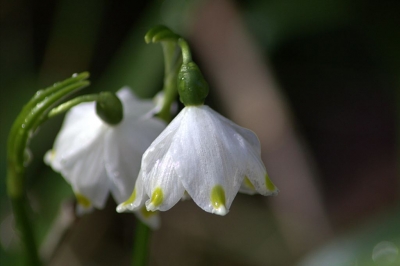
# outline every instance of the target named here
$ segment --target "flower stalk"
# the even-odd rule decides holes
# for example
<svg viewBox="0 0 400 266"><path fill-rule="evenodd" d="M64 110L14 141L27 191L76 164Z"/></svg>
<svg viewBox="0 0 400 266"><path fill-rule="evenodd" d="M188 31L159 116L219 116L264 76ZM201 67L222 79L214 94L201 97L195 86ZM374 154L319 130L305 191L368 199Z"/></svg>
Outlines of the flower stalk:
<svg viewBox="0 0 400 266"><path fill-rule="evenodd" d="M176 81L180 66L182 62L182 58L180 50L177 44L181 37L175 33L165 26L160 25L154 27L147 32L145 36L145 43L156 43L160 42L162 47L164 58L164 86L163 84L164 100L161 109L157 115L161 119L168 123L171 121L171 107L177 96L177 85Z"/></svg>
<svg viewBox="0 0 400 266"><path fill-rule="evenodd" d="M178 43L182 51L183 62L184 64L188 64L188 63L192 62L192 58L190 48L187 42L182 38L181 37L178 41Z"/></svg>
<svg viewBox="0 0 400 266"><path fill-rule="evenodd" d="M179 50L174 42L170 41L161 41L164 57L164 83L163 90L165 95L163 104L157 116L161 119L168 123L172 120L171 113L171 107L177 96L177 86L176 81L181 61L179 54Z"/></svg>
<svg viewBox="0 0 400 266"><path fill-rule="evenodd" d="M56 83L52 86L46 89L38 91L30 101L25 105L15 121L10 131L8 140L7 153L7 192L11 200L13 210L17 228L20 234L26 255L26 265L42 265L38 255L36 242L32 225L28 213L28 204L26 195L25 180L25 168L27 165L26 159L27 147L32 136L39 126L42 123L47 119L47 115L52 106L62 99L79 90L89 85L88 78L89 74L85 72L68 79L60 83Z"/></svg>
<svg viewBox="0 0 400 266"><path fill-rule="evenodd" d="M50 118L51 118L64 113L71 109L73 107L82 103L86 102L90 102L97 101L99 95L97 94L87 94L89 95L85 95L79 96L60 105L54 108L48 113L47 117Z"/></svg>
<svg viewBox="0 0 400 266"><path fill-rule="evenodd" d="M171 31L169 28L160 25L154 27L147 32L145 36L145 43L155 43L160 42L162 47L164 58L164 80L163 84L164 99L160 111L155 115L159 118L168 123L172 120L171 113L171 107L178 94L177 85L177 79L182 59L177 42L179 40L180 36ZM132 261L132 265L138 266L147 265L148 248L151 231L145 224L138 220L138 222L136 230Z"/></svg>
<svg viewBox="0 0 400 266"><path fill-rule="evenodd" d="M137 220L137 225L135 236L133 249L132 266L143 266L147 264L147 259L149 251L148 250L149 240L151 232L150 228L142 222L139 220Z"/></svg>
<svg viewBox="0 0 400 266"><path fill-rule="evenodd" d="M178 39L178 43L182 51L183 62L179 70L177 80L178 92L180 97L180 101L186 106L196 106L203 105L206 98L209 92L209 85L205 80L198 66L192 60L190 49L188 43L182 38Z"/></svg>

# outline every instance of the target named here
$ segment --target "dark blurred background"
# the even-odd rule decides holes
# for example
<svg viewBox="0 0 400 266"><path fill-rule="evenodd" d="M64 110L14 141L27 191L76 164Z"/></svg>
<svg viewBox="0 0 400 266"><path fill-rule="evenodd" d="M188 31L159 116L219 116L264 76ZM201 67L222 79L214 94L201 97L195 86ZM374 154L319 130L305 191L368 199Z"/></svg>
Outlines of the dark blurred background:
<svg viewBox="0 0 400 266"><path fill-rule="evenodd" d="M280 190L280 194L273 198L238 195L226 217L219 217L203 212L191 201L179 203L169 211L162 214L162 228L152 234L149 265L368 265L400 265L400 173L399 168L400 38L400 0L267 0L263 1L193 0L114 1L106 0L10 1L0 0L0 100L1 133L0 238L0 261L2 265L20 265L18 239L13 230L13 220L5 186L6 162L6 142L9 129L21 108L37 90L82 71L90 71L92 84L84 93L106 90L115 91L127 84L141 97L151 97L162 87L163 61L160 45L146 45L142 37L150 27L162 23L189 39L194 56L212 87L208 104L237 123L256 132L261 141L263 158L271 177ZM111 199L105 209L80 218L74 216L72 191L63 178L43 164L43 155L51 146L63 120L59 117L46 123L34 138L30 146L34 156L28 169L27 186L38 240L41 244L41 256L52 265L129 265L135 222L133 214L116 214L115 204Z"/></svg>

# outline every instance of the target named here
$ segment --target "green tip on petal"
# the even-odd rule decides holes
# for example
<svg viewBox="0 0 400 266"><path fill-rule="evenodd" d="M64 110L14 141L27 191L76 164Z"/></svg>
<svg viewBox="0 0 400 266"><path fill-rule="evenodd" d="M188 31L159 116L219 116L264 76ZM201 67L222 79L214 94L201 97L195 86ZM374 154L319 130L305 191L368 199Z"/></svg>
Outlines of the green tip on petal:
<svg viewBox="0 0 400 266"><path fill-rule="evenodd" d="M214 207L214 210L211 212L220 215L225 215L227 212L225 205L226 203L225 196L225 192L222 186L221 185L217 185L212 188L212 189L210 198L212 206Z"/></svg>
<svg viewBox="0 0 400 266"><path fill-rule="evenodd" d="M137 196L137 191L136 187L135 187L130 197L124 202L118 205L116 209L117 212L120 213L127 211L132 211L132 207L130 206L135 200Z"/></svg>
<svg viewBox="0 0 400 266"><path fill-rule="evenodd" d="M124 206L128 205L134 202L136 198L137 192L136 187L135 187L130 197L128 197L130 198L121 204Z"/></svg>
<svg viewBox="0 0 400 266"><path fill-rule="evenodd" d="M140 214L146 219L148 219L153 216L157 214L157 211L148 211L144 205L140 210Z"/></svg>
<svg viewBox="0 0 400 266"><path fill-rule="evenodd" d="M87 209L88 207L89 209L92 205L89 199L83 195L79 193L77 193L75 194L78 204Z"/></svg>
<svg viewBox="0 0 400 266"><path fill-rule="evenodd" d="M255 190L255 188L253 184L251 182L247 176L245 176L244 181L244 183L249 189L254 190Z"/></svg>
<svg viewBox="0 0 400 266"><path fill-rule="evenodd" d="M159 187L153 191L150 201L150 203L147 207L148 210L153 211L155 210L155 208L161 205L163 201L163 192L161 188Z"/></svg>
<svg viewBox="0 0 400 266"><path fill-rule="evenodd" d="M265 179L266 187L269 191L273 192L277 192L277 188L276 187L272 182L267 173L265 176Z"/></svg>

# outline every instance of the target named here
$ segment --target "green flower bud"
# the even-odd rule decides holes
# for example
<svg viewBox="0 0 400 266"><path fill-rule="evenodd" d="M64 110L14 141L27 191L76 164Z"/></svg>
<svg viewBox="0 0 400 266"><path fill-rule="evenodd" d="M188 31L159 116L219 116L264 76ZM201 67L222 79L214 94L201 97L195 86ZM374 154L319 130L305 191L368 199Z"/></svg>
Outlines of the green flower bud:
<svg viewBox="0 0 400 266"><path fill-rule="evenodd" d="M98 97L96 101L96 112L99 117L105 122L110 125L116 125L120 123L122 121L123 117L123 108L122 104L120 100L114 93L108 92L101 92Z"/></svg>
<svg viewBox="0 0 400 266"><path fill-rule="evenodd" d="M202 105L209 91L209 87L197 65L192 61L187 63L183 63L179 71L178 78L178 90L180 97L180 101L186 106L191 106Z"/></svg>

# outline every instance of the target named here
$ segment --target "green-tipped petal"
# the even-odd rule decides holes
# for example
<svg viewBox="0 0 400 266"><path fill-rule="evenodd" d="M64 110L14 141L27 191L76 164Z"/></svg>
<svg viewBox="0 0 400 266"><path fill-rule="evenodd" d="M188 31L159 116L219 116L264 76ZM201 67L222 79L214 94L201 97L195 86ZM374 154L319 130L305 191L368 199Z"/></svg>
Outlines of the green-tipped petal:
<svg viewBox="0 0 400 266"><path fill-rule="evenodd" d="M163 203L164 197L163 190L159 187L153 191L150 201L151 202L147 205L147 209L150 211L155 211L157 207L161 205Z"/></svg>
<svg viewBox="0 0 400 266"><path fill-rule="evenodd" d="M86 209L90 208L92 205L91 201L85 196L79 193L77 193L75 194L78 204L80 205Z"/></svg>
<svg viewBox="0 0 400 266"><path fill-rule="evenodd" d="M273 183L269 177L269 176L267 173L265 176L265 182L267 190L274 193L278 193L278 189L277 188Z"/></svg>
<svg viewBox="0 0 400 266"><path fill-rule="evenodd" d="M255 187L254 186L251 182L247 176L245 176L244 181L245 186L249 189L252 190L256 191L255 190Z"/></svg>
<svg viewBox="0 0 400 266"><path fill-rule="evenodd" d="M228 211L227 211L225 206L226 204L225 196L225 192L222 186L218 185L217 185L215 186L214 186L211 192L210 198L213 209L214 207L213 213L220 215L226 215Z"/></svg>

